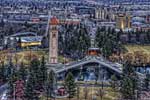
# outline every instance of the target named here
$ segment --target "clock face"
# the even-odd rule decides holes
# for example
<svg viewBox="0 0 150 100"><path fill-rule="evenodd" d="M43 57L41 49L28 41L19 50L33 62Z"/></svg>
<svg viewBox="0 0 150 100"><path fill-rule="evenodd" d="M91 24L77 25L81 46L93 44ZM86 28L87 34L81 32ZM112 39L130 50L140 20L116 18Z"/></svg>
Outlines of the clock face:
<svg viewBox="0 0 150 100"><path fill-rule="evenodd" d="M58 27L54 26L50 29L53 30L57 30L57 28Z"/></svg>
<svg viewBox="0 0 150 100"><path fill-rule="evenodd" d="M52 38L56 38L56 34L54 32L52 35Z"/></svg>

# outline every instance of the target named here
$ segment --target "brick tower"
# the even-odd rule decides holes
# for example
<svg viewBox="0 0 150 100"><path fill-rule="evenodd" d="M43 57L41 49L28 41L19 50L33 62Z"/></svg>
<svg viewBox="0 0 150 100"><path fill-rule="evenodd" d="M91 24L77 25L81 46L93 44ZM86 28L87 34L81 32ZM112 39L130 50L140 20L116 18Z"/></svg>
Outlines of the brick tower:
<svg viewBox="0 0 150 100"><path fill-rule="evenodd" d="M50 28L49 33L49 64L57 64L58 62L58 27L59 21L56 17L52 17L54 18L51 18L50 22L50 26L49 30Z"/></svg>

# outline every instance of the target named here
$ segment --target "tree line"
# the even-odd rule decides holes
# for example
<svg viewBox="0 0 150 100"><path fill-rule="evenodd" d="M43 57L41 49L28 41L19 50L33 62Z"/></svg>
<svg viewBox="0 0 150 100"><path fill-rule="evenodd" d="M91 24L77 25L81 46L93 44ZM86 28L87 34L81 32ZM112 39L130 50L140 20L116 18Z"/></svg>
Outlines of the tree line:
<svg viewBox="0 0 150 100"><path fill-rule="evenodd" d="M122 44L119 39L119 35L122 33L118 32L117 32L113 29L109 28L107 29L103 27L101 28L98 27L96 33L96 37L95 41L97 42L94 42L98 44L97 45L100 49L103 56L107 58L108 58L113 54L119 54L125 51L125 49L123 45Z"/></svg>
<svg viewBox="0 0 150 100"><path fill-rule="evenodd" d="M149 78L150 74L148 73L147 73L145 78L143 80L135 70L135 66L134 68L130 61L125 61L123 65L123 72L120 80L117 80L116 76L114 74L111 78L111 82L110 83L112 88L114 92L117 92L121 95L117 98L119 98L119 100L140 100L144 99L140 97L143 97L140 95L143 95L142 92L147 92L147 94L150 90L150 76Z"/></svg>
<svg viewBox="0 0 150 100"><path fill-rule="evenodd" d="M9 99L15 98L17 100L40 100L40 95L44 96L49 100L49 98L55 98L51 96L54 94L54 91L57 87L56 79L57 80L55 72L52 70L48 71L48 70L45 64L45 57L43 56L41 60L40 60L36 58L32 59L29 66L25 66L22 62L20 65L14 65L11 59L9 60L8 64L1 63L0 66L0 84L2 85L8 83L8 89L7 87L8 92L7 95ZM69 92L69 97L67 98L73 98L76 92L76 86L74 78L72 74L70 73L68 73L64 82L64 86L67 92L68 94ZM45 94L42 94L43 93Z"/></svg>

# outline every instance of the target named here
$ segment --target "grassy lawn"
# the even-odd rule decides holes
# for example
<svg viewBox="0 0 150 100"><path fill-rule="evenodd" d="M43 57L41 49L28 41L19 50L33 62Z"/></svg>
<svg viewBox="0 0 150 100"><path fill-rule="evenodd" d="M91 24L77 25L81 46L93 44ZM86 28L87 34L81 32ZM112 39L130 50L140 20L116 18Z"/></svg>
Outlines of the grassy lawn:
<svg viewBox="0 0 150 100"><path fill-rule="evenodd" d="M28 65L29 64L31 59L36 58L41 59L43 55L44 56L47 63L48 59L48 54L49 56L48 52L43 50L44 51L40 50L42 51L34 51L30 50L32 51L28 50L29 51L25 50L27 51L16 52L18 53L12 53L8 52L0 51L0 62L3 61L4 61L6 64L8 60L9 62L9 59L11 56L13 61L15 65L17 60L17 64L20 64L22 62L26 65ZM66 58L65 60L64 57L61 55L59 55L58 60L61 64L62 63L65 61L63 60L67 61L71 61L71 59Z"/></svg>
<svg viewBox="0 0 150 100"><path fill-rule="evenodd" d="M13 52L15 53L1 51L0 54L0 61L4 61L6 64L8 60L9 61L10 58L12 58L12 60L14 63L15 65L17 61L17 64L20 64L22 61L24 64L28 64L31 58L37 57L38 58L42 58L43 55L45 55L45 51L27 51L15 52L17 53Z"/></svg>
<svg viewBox="0 0 150 100"><path fill-rule="evenodd" d="M147 54L150 54L150 45L125 45L125 47L128 51L128 52L132 53L136 51L140 51Z"/></svg>
<svg viewBox="0 0 150 100"><path fill-rule="evenodd" d="M118 93L114 92L113 92L111 88L104 88L104 93L103 100L116 100L117 96L118 98ZM88 91L87 94L87 99L86 100L91 100L93 99L91 98L95 96L96 98L96 100L101 100L100 96L97 95L97 92L99 88L97 87L88 87L87 90ZM78 99L76 95L74 98L70 99L71 100L85 100L85 92L85 87L80 87L79 98L80 99ZM63 98L61 99L54 99L57 100L69 100L68 98ZM42 98L40 99L42 100L46 100L46 98L44 97Z"/></svg>

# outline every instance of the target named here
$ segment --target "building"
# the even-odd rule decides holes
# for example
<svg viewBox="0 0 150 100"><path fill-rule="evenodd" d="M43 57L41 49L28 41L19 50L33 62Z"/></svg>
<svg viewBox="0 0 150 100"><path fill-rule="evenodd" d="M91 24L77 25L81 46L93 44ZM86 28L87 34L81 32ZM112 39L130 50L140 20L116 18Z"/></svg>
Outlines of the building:
<svg viewBox="0 0 150 100"><path fill-rule="evenodd" d="M108 21L114 21L115 19L115 14L113 10L106 8L105 8L99 7L101 8L96 8L95 11L95 19L103 20Z"/></svg>
<svg viewBox="0 0 150 100"><path fill-rule="evenodd" d="M33 36L29 36L31 37L21 37L21 42L20 46L22 47L26 47L37 46L41 46L41 44L42 36L35 36L37 37Z"/></svg>
<svg viewBox="0 0 150 100"><path fill-rule="evenodd" d="M19 47L24 48L25 47L40 46L41 44L42 36L37 36L37 33L29 32L21 32L14 34L4 38L4 45L7 45L8 48L14 48Z"/></svg>
<svg viewBox="0 0 150 100"><path fill-rule="evenodd" d="M130 15L124 13L121 13L117 14L116 24L116 28L119 29L125 30L126 29L130 29L131 27L131 20Z"/></svg>
<svg viewBox="0 0 150 100"><path fill-rule="evenodd" d="M98 19L104 20L106 15L106 11L104 9L100 8L96 8L95 11L95 18Z"/></svg>
<svg viewBox="0 0 150 100"><path fill-rule="evenodd" d="M72 19L74 18L70 19L72 18L68 19L67 18L65 19L59 19L60 24L69 24L78 25L82 22L81 21L80 19Z"/></svg>
<svg viewBox="0 0 150 100"><path fill-rule="evenodd" d="M79 7L75 7L75 13L77 13L79 15L88 15L92 17L93 17L95 12L95 8L94 7L82 6L77 6Z"/></svg>

